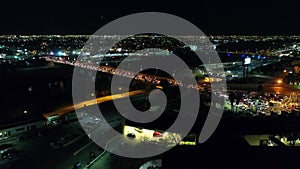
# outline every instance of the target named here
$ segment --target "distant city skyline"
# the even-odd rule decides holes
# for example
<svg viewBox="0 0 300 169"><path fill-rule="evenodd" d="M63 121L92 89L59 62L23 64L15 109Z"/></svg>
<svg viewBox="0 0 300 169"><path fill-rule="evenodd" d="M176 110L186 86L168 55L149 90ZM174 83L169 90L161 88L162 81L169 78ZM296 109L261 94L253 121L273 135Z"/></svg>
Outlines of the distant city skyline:
<svg viewBox="0 0 300 169"><path fill-rule="evenodd" d="M83 2L75 1L62 3L61 1L43 1L43 3L36 1L23 1L17 2L14 0L5 2L7 3L0 12L1 20L1 25L0 34L75 34L92 34L105 24L118 18L130 14L140 12L161 12L173 14L186 19L200 28L207 35L239 34L244 35L299 35L300 29L297 23L298 20L297 7L294 2L286 1L282 2L250 1L237 2L229 1L211 1L207 0L198 2L185 1L180 3L176 2L167 2L155 1L139 3L129 2L131 1L116 2L108 1L96 3L88 0Z"/></svg>

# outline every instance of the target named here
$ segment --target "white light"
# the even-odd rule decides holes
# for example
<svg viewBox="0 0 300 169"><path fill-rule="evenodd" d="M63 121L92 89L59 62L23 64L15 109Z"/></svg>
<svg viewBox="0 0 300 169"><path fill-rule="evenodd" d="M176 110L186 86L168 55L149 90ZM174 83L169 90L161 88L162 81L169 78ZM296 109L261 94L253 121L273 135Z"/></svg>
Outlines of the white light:
<svg viewBox="0 0 300 169"><path fill-rule="evenodd" d="M251 62L251 58L245 58L244 63L246 65L250 64Z"/></svg>
<svg viewBox="0 0 300 169"><path fill-rule="evenodd" d="M64 52L60 51L56 54L59 56L65 56L68 55Z"/></svg>

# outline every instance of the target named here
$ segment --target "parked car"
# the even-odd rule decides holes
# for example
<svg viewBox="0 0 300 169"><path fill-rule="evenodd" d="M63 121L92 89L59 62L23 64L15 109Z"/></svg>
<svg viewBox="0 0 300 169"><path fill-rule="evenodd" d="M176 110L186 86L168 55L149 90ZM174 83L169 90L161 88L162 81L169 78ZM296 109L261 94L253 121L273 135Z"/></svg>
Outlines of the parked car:
<svg viewBox="0 0 300 169"><path fill-rule="evenodd" d="M133 133L129 133L128 132L127 137L131 138L135 138L137 136Z"/></svg>
<svg viewBox="0 0 300 169"><path fill-rule="evenodd" d="M8 159L12 159L14 158L10 156L13 156L18 153L21 153L19 151L14 148L12 149L10 149L2 153L1 154L2 159L5 159L3 160Z"/></svg>
<svg viewBox="0 0 300 169"><path fill-rule="evenodd" d="M58 126L63 124L63 120L60 118L56 118L58 119L54 119L50 122L55 126Z"/></svg>
<svg viewBox="0 0 300 169"><path fill-rule="evenodd" d="M13 144L4 144L0 145L0 152L1 154L10 149L13 149L14 148Z"/></svg>
<svg viewBox="0 0 300 169"><path fill-rule="evenodd" d="M153 133L153 137L162 137L163 136L160 132L156 131Z"/></svg>
<svg viewBox="0 0 300 169"><path fill-rule="evenodd" d="M61 148L63 146L61 144L55 143L51 142L53 143L49 143L51 144L49 145L55 149Z"/></svg>

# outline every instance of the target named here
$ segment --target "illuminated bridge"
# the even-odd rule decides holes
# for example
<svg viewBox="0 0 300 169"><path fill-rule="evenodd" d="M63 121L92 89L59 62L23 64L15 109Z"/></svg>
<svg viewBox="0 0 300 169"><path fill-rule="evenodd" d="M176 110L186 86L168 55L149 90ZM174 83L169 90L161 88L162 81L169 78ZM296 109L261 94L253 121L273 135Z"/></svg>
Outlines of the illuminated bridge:
<svg viewBox="0 0 300 169"><path fill-rule="evenodd" d="M134 90L136 91L132 91L118 94L101 97L94 99L88 100L72 105L66 106L64 107L49 113L44 114L44 117L47 119L52 116L62 116L67 114L77 109L84 108L82 107L89 106L105 102L117 99L119 99L131 96L144 94L147 93L143 90Z"/></svg>

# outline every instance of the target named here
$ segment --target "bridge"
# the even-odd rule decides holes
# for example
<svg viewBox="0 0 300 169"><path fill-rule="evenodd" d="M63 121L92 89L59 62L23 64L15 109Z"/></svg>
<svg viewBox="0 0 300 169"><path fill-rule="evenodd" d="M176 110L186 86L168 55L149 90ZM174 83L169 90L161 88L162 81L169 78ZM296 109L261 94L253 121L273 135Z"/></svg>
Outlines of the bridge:
<svg viewBox="0 0 300 169"><path fill-rule="evenodd" d="M67 114L77 109L83 108L83 107L97 104L109 101L123 98L131 96L144 94L147 92L143 90L136 90L134 91L126 92L112 95L106 96L101 97L89 100L84 101L67 106L61 108L49 113L43 114L43 116L47 119L52 116L62 116Z"/></svg>

